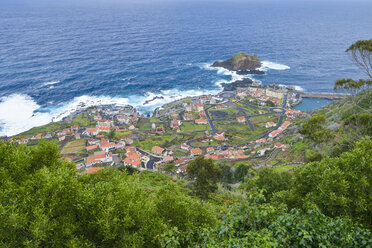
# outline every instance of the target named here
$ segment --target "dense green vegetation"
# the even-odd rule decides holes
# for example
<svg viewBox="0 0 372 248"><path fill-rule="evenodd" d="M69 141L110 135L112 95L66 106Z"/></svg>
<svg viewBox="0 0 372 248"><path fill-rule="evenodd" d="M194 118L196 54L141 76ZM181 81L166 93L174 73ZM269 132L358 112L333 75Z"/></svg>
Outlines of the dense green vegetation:
<svg viewBox="0 0 372 248"><path fill-rule="evenodd" d="M0 145L0 247L160 247L162 240L162 235L175 228L181 232L187 234L198 228L213 226L216 219L207 203L203 203L199 200L188 195L179 183L175 183L159 174L151 173L151 178L147 173L130 175L113 169L107 169L97 174L87 175L78 175L73 164L60 159L58 148L53 144L43 142L39 145L34 147L20 146L8 143Z"/></svg>
<svg viewBox="0 0 372 248"><path fill-rule="evenodd" d="M372 139L367 137L354 144L354 149L336 158L328 158L295 169L293 174L265 169L252 174L250 166L240 163L236 168L234 177L247 179L242 183L247 192L247 197L234 197L234 190L231 191L232 198L223 200L227 192L223 194L216 189L217 181L230 173L201 157L194 160L189 172L195 180L190 190L183 181L174 180L165 175L149 172L145 172L140 174L121 170L107 169L96 174L81 175L77 174L74 165L60 158L57 146L51 143L42 142L37 146L31 147L4 142L0 147L0 247L315 247L368 247L372 238L369 228L371 223ZM208 194L208 200L200 200L192 191L204 198Z"/></svg>

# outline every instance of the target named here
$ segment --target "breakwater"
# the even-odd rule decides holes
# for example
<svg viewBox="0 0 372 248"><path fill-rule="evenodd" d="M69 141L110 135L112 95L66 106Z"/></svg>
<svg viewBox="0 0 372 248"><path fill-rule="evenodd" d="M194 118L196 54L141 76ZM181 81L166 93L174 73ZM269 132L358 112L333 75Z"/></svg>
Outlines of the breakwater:
<svg viewBox="0 0 372 248"><path fill-rule="evenodd" d="M308 92L298 92L302 98L321 98L332 99L330 98L337 99L341 99L346 98L351 95L347 94L333 93L326 93Z"/></svg>

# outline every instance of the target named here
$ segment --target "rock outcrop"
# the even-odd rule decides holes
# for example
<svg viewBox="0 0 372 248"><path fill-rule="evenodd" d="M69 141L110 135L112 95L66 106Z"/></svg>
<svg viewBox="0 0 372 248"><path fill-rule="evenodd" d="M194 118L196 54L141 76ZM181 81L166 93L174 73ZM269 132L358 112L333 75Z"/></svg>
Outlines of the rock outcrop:
<svg viewBox="0 0 372 248"><path fill-rule="evenodd" d="M249 55L245 53L237 53L230 58L222 62L217 61L213 63L212 67L221 67L227 69L231 71L236 71L240 74L264 74L264 72L256 69L261 68L261 64L260 60L256 54L250 55Z"/></svg>

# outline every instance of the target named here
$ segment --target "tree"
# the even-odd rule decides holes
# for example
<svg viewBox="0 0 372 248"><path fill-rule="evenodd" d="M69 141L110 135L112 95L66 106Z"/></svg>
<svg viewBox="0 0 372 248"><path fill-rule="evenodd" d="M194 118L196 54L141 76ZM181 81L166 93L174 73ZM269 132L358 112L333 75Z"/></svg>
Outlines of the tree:
<svg viewBox="0 0 372 248"><path fill-rule="evenodd" d="M303 127L299 132L304 135L308 138L315 142L320 143L325 142L331 138L332 136L329 130L324 127L325 121L326 121L325 116L324 116L320 114L316 114L306 122L303 126Z"/></svg>
<svg viewBox="0 0 372 248"><path fill-rule="evenodd" d="M239 182L244 182L245 177L249 174L248 173L252 168L252 166L248 163L239 163L235 170L234 176L236 180L241 181Z"/></svg>
<svg viewBox="0 0 372 248"><path fill-rule="evenodd" d="M275 192L278 192L283 190L287 190L290 188L292 176L287 172L276 172L272 169L266 168L265 168L258 170L257 177L250 179L251 183L247 183L251 185L249 186L254 186L258 188L259 189L264 189L263 193L266 198L266 199L271 200L270 199Z"/></svg>
<svg viewBox="0 0 372 248"><path fill-rule="evenodd" d="M360 40L351 45L351 46L345 51L349 53L352 59L356 64L370 79L364 80L366 79L361 79L358 81L349 78L347 79L341 79L337 80L334 86L334 90L337 91L341 90L354 94L362 90L368 89L372 87L372 57L371 59L372 53L372 39L368 40ZM365 112L369 112L364 108L358 105L358 98L351 98L350 99L354 105Z"/></svg>
<svg viewBox="0 0 372 248"><path fill-rule="evenodd" d="M268 107L275 107L275 105L272 101L268 100L265 102Z"/></svg>
<svg viewBox="0 0 372 248"><path fill-rule="evenodd" d="M211 159L206 159L202 156L199 156L190 163L187 168L187 173L189 177L193 182L194 190L196 194L205 199L208 198L209 193L217 191L217 183L220 179L222 175L222 171L219 167L215 165Z"/></svg>
<svg viewBox="0 0 372 248"><path fill-rule="evenodd" d="M109 139L114 139L115 137L116 130L113 128L111 128L109 134L108 135Z"/></svg>
<svg viewBox="0 0 372 248"><path fill-rule="evenodd" d="M221 175L221 180L223 183L227 183L229 184L233 182L233 174L230 166L227 165L222 163L219 163L218 165L221 169L222 177Z"/></svg>
<svg viewBox="0 0 372 248"><path fill-rule="evenodd" d="M371 214L372 210L371 198L372 192L372 141L370 137L366 137L355 143L353 150L342 153L339 157L331 158L326 158L318 162L313 162L301 167L294 171L295 175L294 180L289 191L286 202L291 208L298 207L305 209L314 204L325 214L332 217L346 216L370 226L372 223L372 218Z"/></svg>
<svg viewBox="0 0 372 248"><path fill-rule="evenodd" d="M360 114L354 114L345 120L344 125L346 126L353 127L362 134L364 135L368 135L372 136L372 115L367 113L364 113Z"/></svg>
<svg viewBox="0 0 372 248"><path fill-rule="evenodd" d="M360 40L351 45L351 46L345 51L350 53L351 57L356 64L363 72L367 74L368 77L372 79L372 39L368 40Z"/></svg>

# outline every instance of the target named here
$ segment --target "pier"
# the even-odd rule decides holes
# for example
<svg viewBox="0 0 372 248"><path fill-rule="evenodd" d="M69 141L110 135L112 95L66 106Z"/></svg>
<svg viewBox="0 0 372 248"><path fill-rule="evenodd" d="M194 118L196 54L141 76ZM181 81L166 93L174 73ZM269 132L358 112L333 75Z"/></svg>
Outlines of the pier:
<svg viewBox="0 0 372 248"><path fill-rule="evenodd" d="M309 92L298 92L302 98L323 98L330 99L330 98L337 99L341 99L346 98L351 95L349 94L331 93L327 93Z"/></svg>

